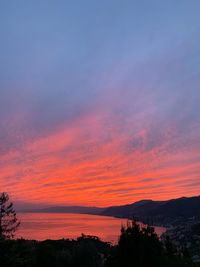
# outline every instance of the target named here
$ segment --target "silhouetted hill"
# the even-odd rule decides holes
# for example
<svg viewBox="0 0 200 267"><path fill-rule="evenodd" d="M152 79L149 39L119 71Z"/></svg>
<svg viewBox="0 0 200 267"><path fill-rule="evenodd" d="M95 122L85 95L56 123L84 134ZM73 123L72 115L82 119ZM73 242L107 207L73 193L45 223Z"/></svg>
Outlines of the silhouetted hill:
<svg viewBox="0 0 200 267"><path fill-rule="evenodd" d="M92 207L76 206L54 206L56 207L51 207L39 209L31 209L21 210L24 212L33 212L50 213L71 213L84 214L88 214L97 215L101 213L105 208Z"/></svg>
<svg viewBox="0 0 200 267"><path fill-rule="evenodd" d="M165 201L160 201L144 200L127 205L110 207L106 209L101 213L102 215L119 217L128 218L133 218L147 222L163 224L164 223L170 223L181 219L200 216L200 196L192 197L188 198L184 197L182 198Z"/></svg>
<svg viewBox="0 0 200 267"><path fill-rule="evenodd" d="M150 211L154 209L160 205L160 202L158 202L150 200L143 200L131 204L120 206L116 206L110 207L104 210L101 214L107 216L111 216L128 218L132 218L136 216L143 215L147 215L149 212Z"/></svg>

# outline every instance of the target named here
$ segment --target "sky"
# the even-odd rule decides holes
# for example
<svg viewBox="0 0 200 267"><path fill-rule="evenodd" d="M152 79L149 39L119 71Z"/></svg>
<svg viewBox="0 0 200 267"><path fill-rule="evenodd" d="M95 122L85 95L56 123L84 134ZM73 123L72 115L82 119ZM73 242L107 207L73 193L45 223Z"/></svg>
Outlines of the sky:
<svg viewBox="0 0 200 267"><path fill-rule="evenodd" d="M0 191L7 191L14 202L24 207L28 205L68 205L105 206L126 204L143 199L161 200L186 196L199 195L200 189L200 19L199 15L200 1L120 0L74 0L18 0L2 0L0 4L0 185Z"/></svg>

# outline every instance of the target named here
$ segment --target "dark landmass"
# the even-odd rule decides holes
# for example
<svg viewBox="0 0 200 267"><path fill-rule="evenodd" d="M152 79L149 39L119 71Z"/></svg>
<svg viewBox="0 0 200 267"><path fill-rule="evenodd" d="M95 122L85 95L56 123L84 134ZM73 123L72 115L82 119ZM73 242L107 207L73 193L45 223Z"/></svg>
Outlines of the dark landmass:
<svg viewBox="0 0 200 267"><path fill-rule="evenodd" d="M33 212L60 213L71 213L88 214L95 215L110 216L131 219L139 220L145 223L153 225L159 225L166 226L178 224L183 220L193 217L200 218L200 195L195 197L185 197L164 201L143 200L131 204L119 206L114 206L106 208L91 207L73 206L62 206L52 207L40 209L28 209L22 211L25 212Z"/></svg>
<svg viewBox="0 0 200 267"><path fill-rule="evenodd" d="M98 237L82 235L82 236L76 239L47 240L43 241L29 240L20 239L16 240L6 239L0 239L0 266L5 267L74 267L159 267L200 267L200 263L194 261L189 253L185 250L179 250L173 245L169 239L160 240L154 231L154 228L150 227L141 228L141 226L134 222L126 227L122 227L119 239L118 244L114 245L101 241Z"/></svg>
<svg viewBox="0 0 200 267"><path fill-rule="evenodd" d="M173 227L168 228L166 232L161 236L161 239L168 237L169 237L171 241L176 247L179 252L182 251L187 251L187 252L195 262L200 262L200 220L198 221L192 218L182 222L182 223Z"/></svg>
<svg viewBox="0 0 200 267"><path fill-rule="evenodd" d="M193 217L199 218L200 214L200 195L195 197L190 197L188 198L184 197L176 199L165 201L159 201L145 200L133 203L128 205L120 206L110 207L104 210L101 214L103 215L110 216L127 218L139 220L152 225L160 225L164 226L173 225L179 223L183 220Z"/></svg>
<svg viewBox="0 0 200 267"><path fill-rule="evenodd" d="M84 214L98 215L100 214L106 209L104 208L93 207L75 206L54 206L56 207L51 207L39 209L23 209L19 211L24 212L31 212L48 213L67 213Z"/></svg>

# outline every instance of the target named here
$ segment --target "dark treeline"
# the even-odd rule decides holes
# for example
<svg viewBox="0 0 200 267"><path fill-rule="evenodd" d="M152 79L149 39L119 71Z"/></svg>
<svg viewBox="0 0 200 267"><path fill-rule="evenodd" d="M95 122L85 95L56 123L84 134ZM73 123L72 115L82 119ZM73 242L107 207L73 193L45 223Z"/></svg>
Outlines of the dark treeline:
<svg viewBox="0 0 200 267"><path fill-rule="evenodd" d="M75 240L57 240L33 241L21 239L17 240L1 239L0 242L0 266L5 267L81 267L196 267L200 265L193 263L188 254L187 251L177 252L176 248L172 245L168 238L164 243L159 240L152 227L142 228L134 222L121 229L121 234L117 245L112 245L102 241L96 237L86 236L83 235Z"/></svg>

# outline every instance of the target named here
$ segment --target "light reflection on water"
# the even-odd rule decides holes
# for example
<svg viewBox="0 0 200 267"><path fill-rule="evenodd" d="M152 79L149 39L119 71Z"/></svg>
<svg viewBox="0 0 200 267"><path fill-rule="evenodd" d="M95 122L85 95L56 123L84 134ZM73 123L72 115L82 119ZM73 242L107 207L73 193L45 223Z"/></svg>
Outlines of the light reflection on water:
<svg viewBox="0 0 200 267"><path fill-rule="evenodd" d="M16 238L20 238L40 240L51 239L72 238L76 238L82 234L96 236L100 237L102 240L115 243L118 239L120 233L120 229L122 225L126 225L127 219L116 218L104 216L91 215L81 214L75 214L53 213L19 213L18 216L21 222L20 228L16 233ZM156 231L159 236L163 231L164 233L164 228L156 227Z"/></svg>

